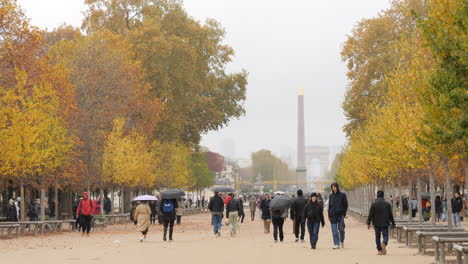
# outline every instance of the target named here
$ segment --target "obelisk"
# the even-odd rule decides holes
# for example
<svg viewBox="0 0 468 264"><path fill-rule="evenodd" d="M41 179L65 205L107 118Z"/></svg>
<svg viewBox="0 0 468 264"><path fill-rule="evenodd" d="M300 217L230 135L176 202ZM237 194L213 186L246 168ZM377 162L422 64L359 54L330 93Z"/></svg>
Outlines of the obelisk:
<svg viewBox="0 0 468 264"><path fill-rule="evenodd" d="M296 184L297 188L306 188L306 172L307 170L305 164L305 140L304 117L304 90L300 88L298 96L298 119L297 142L297 156L296 179Z"/></svg>

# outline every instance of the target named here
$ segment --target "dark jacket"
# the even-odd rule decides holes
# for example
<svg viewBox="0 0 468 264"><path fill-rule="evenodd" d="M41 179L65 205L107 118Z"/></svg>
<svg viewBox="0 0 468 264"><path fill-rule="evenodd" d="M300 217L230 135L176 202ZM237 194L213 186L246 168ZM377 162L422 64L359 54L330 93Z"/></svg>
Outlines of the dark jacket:
<svg viewBox="0 0 468 264"><path fill-rule="evenodd" d="M241 213L241 208L239 200L235 198L233 198L227 203L226 208L226 217L229 217L229 214L232 213L237 213L239 216Z"/></svg>
<svg viewBox="0 0 468 264"><path fill-rule="evenodd" d="M328 213L331 223L337 223L341 217L345 217L348 209L348 203L346 194L342 192L340 192L339 187L337 183L333 183L331 186L335 185L337 188L337 192L335 193L332 191L329 198L329 204Z"/></svg>
<svg viewBox="0 0 468 264"><path fill-rule="evenodd" d="M176 199L170 199L168 200L172 200L174 206L174 210L173 211L169 213L165 213L163 210L164 204L166 200L167 199L163 199L160 204L159 206L162 213L163 220L166 221L171 221L176 219L176 208L178 208L178 204Z"/></svg>
<svg viewBox="0 0 468 264"><path fill-rule="evenodd" d="M294 220L295 219L302 221L304 209L307 203L307 200L301 195L302 196L298 196L293 202L290 209L290 218Z"/></svg>
<svg viewBox="0 0 468 264"><path fill-rule="evenodd" d="M260 208L262 212L262 220L266 220L271 219L271 214L269 206L271 200L269 198L268 200L264 199L261 201Z"/></svg>
<svg viewBox="0 0 468 264"><path fill-rule="evenodd" d="M18 221L17 213L17 209L15 205L8 204L7 208L7 212L6 217L7 217L7 221L16 222Z"/></svg>
<svg viewBox="0 0 468 264"><path fill-rule="evenodd" d="M435 209L436 213L441 213L442 211L442 203L440 198L436 198L435 201Z"/></svg>
<svg viewBox="0 0 468 264"><path fill-rule="evenodd" d="M208 205L208 209L213 213L222 213L224 210L224 202L222 198L218 196L212 196L210 200Z"/></svg>
<svg viewBox="0 0 468 264"><path fill-rule="evenodd" d="M322 228L325 224L323 212L323 208L318 201L314 202L309 201L305 206L304 209L302 220L304 223L307 219L307 221L316 223L320 222L322 224Z"/></svg>
<svg viewBox="0 0 468 264"><path fill-rule="evenodd" d="M105 197L104 202L104 213L111 213L111 206L112 208L111 204L112 202L110 198L109 197Z"/></svg>
<svg viewBox="0 0 468 264"><path fill-rule="evenodd" d="M275 219L279 219L283 218L283 216L285 213L285 209L280 209L282 210L270 210L271 216L271 218L275 220ZM286 215L285 217L287 217Z"/></svg>
<svg viewBox="0 0 468 264"><path fill-rule="evenodd" d="M151 216L156 216L157 214L157 202L155 201L151 201L149 204L149 205L151 212Z"/></svg>
<svg viewBox="0 0 468 264"><path fill-rule="evenodd" d="M463 202L461 197L457 198L453 198L452 201L452 211L455 213L460 213L462 211L463 207Z"/></svg>
<svg viewBox="0 0 468 264"><path fill-rule="evenodd" d="M367 224L370 225L372 221L372 223L374 227L387 227L391 225L389 224L395 225L395 222L393 217L391 205L383 198L377 198L372 205L369 211L369 215L368 217Z"/></svg>

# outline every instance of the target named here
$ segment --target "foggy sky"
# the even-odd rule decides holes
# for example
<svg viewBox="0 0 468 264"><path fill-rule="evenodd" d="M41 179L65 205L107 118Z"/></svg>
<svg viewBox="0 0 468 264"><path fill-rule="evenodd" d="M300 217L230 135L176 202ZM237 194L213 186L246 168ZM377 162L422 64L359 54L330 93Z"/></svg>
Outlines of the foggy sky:
<svg viewBox="0 0 468 264"><path fill-rule="evenodd" d="M342 145L346 141L342 129L345 119L341 106L347 85L345 64L341 62L339 53L346 36L360 19L374 17L381 10L389 6L389 0L332 0L322 1L300 0L281 1L275 0L185 0L185 8L192 17L203 22L208 18L213 18L219 21L226 30L226 43L232 46L236 52L233 62L228 66L228 71L238 71L245 68L249 73L246 105L247 115L238 120L234 120L224 129L209 133L203 137L202 145L209 147L213 151L233 153L237 157L250 157L250 153L262 149L269 149L278 154L284 149L294 151L296 147L297 107L297 93L299 88L305 88L305 140L307 145ZM82 12L85 8L82 0L18 0L33 24L42 28L52 29L64 23L76 26L81 26Z"/></svg>

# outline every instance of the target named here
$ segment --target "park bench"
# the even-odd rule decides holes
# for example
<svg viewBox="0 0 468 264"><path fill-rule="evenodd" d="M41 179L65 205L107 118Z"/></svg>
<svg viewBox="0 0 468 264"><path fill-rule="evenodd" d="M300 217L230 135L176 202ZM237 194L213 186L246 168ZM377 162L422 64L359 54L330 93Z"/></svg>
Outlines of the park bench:
<svg viewBox="0 0 468 264"><path fill-rule="evenodd" d="M357 218L360 222L367 223L368 213L367 211L361 209L355 208L348 208L348 210L349 214L355 218Z"/></svg>
<svg viewBox="0 0 468 264"><path fill-rule="evenodd" d="M459 264L463 264L461 263L468 264L468 246L461 244L455 244L454 247L456 254L456 263ZM463 256L463 263L462 260L462 254Z"/></svg>
<svg viewBox="0 0 468 264"><path fill-rule="evenodd" d="M426 254L426 248L427 250L426 243L426 237L440 236L444 236L463 237L463 236L468 237L468 232L464 230L460 229L456 229L452 231L447 231L449 230L438 232L440 231L418 231L417 230L416 235L418 238L418 252L424 254Z"/></svg>
<svg viewBox="0 0 468 264"><path fill-rule="evenodd" d="M69 224L69 230L74 230L75 228L75 226L76 220L71 219L69 220L48 220L44 221L44 224L50 226L52 231L57 232L61 232L64 224Z"/></svg>
<svg viewBox="0 0 468 264"><path fill-rule="evenodd" d="M468 236L463 237L441 236L433 236L432 239L434 241L435 245L435 261L436 263L445 264L446 259L445 248L445 244L460 243L467 243L468 241Z"/></svg>
<svg viewBox="0 0 468 264"><path fill-rule="evenodd" d="M106 216L104 215L96 215L95 217L94 215L94 220L93 224L94 224L93 228L95 229L95 227L101 227L101 231L102 230L107 226L106 223Z"/></svg>
<svg viewBox="0 0 468 264"><path fill-rule="evenodd" d="M26 226L29 226L29 232L32 232L34 236L36 236L38 231L42 233L41 234L43 233L43 226L44 222L40 221L25 221L21 222L0 222L0 226L3 225L7 225L16 224L20 226L21 230L26 230Z"/></svg>
<svg viewBox="0 0 468 264"><path fill-rule="evenodd" d="M6 230L7 232L7 237L10 238L12 237L13 230L15 231L16 237L19 237L19 233L20 225L18 224L4 224L0 225L0 237L4 236L3 235L3 231Z"/></svg>
<svg viewBox="0 0 468 264"><path fill-rule="evenodd" d="M406 234L406 246L411 248L412 244L412 237L413 233L418 232L416 231L441 232L448 231L448 227L442 226L438 226L434 227L430 226L407 226L403 227L403 229ZM453 230L465 230L461 227L454 227Z"/></svg>
<svg viewBox="0 0 468 264"><path fill-rule="evenodd" d="M432 225L429 223L423 223L419 224L418 222L409 222L404 223L396 223L396 225L393 231L392 232L392 237L395 236L398 242L402 242L402 235L404 230L402 229L406 226L417 227L429 227ZM447 227L447 225L441 225L440 227ZM438 227L440 226L436 226Z"/></svg>
<svg viewBox="0 0 468 264"><path fill-rule="evenodd" d="M105 216L109 223L111 223L115 224L116 222L121 223L125 223L127 222L129 218L129 214L128 213L126 214L111 214L105 215Z"/></svg>

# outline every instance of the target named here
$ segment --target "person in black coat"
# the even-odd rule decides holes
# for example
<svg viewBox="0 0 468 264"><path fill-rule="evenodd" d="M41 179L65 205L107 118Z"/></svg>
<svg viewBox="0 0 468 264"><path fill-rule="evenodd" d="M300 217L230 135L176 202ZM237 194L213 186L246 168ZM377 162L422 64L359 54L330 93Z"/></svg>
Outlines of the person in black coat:
<svg viewBox="0 0 468 264"><path fill-rule="evenodd" d="M440 195L437 195L435 199L435 206L436 220L439 221L441 220L442 212L442 203Z"/></svg>
<svg viewBox="0 0 468 264"><path fill-rule="evenodd" d="M214 231L214 235L219 237L221 235L220 231L222 226L222 222L224 207L224 202L222 198L220 196L218 192L215 192L213 197L211 197L208 206L208 208L212 215L212 219L211 221L213 225Z"/></svg>
<svg viewBox="0 0 468 264"><path fill-rule="evenodd" d="M178 204L176 199L163 199L160 204L160 208L162 213L162 217L164 224L164 231L163 240L166 241L167 239L167 233L169 227L169 241L173 241L173 233L174 223L176 219L176 209L178 208Z"/></svg>
<svg viewBox="0 0 468 264"><path fill-rule="evenodd" d="M264 223L264 233L266 234L270 233L271 214L269 205L271 200L269 194L267 194L269 193L265 194L263 199L262 200L260 205L260 209L262 213L262 215L261 217Z"/></svg>
<svg viewBox="0 0 468 264"><path fill-rule="evenodd" d="M149 206L151 210L150 223L154 225L156 220L157 212L157 201L150 201L149 204Z"/></svg>
<svg viewBox="0 0 468 264"><path fill-rule="evenodd" d="M334 246L333 249L339 249L341 244L341 248L344 248L345 232L345 226L344 219L346 215L348 207L348 203L346 194L340 191L338 183L334 183L331 185L332 193L330 194L329 201L328 215L332 228Z"/></svg>
<svg viewBox="0 0 468 264"><path fill-rule="evenodd" d="M317 193L312 193L310 199L306 205L305 204L302 220L303 224L307 222L308 231L310 236L311 249L316 249L316 245L318 241L318 237L320 225L321 224L323 229L325 223L322 205L319 203Z"/></svg>
<svg viewBox="0 0 468 264"><path fill-rule="evenodd" d="M7 208L7 215L6 213L7 221L10 222L17 222L18 220L17 213L17 209L14 203L14 200L12 199L10 199Z"/></svg>
<svg viewBox="0 0 468 264"><path fill-rule="evenodd" d="M395 226L395 221L393 217L392 210L390 203L386 202L384 198L384 192L380 190L377 193L377 198L372 205L369 211L369 214L367 222L369 230L371 226L371 222L374 227L375 233L376 244L379 255L385 255L387 251L386 252L386 247L388 244L388 229L390 225ZM381 244L381 237L383 237L383 241Z"/></svg>
<svg viewBox="0 0 468 264"><path fill-rule="evenodd" d="M460 224L460 213L462 212L463 208L463 201L461 196L459 192L456 192L455 194L455 198L452 199L452 204L453 220L454 226L459 226Z"/></svg>
<svg viewBox="0 0 468 264"><path fill-rule="evenodd" d="M110 198L106 195L104 199L104 213L107 214L111 213L112 207L112 202Z"/></svg>
<svg viewBox="0 0 468 264"><path fill-rule="evenodd" d="M305 232L305 222L302 221L304 208L307 204L307 200L303 197L303 192L300 188L297 192L297 197L293 202L291 206L290 213L290 217L294 222L294 233L296 238L295 242L299 242L299 232L300 234L300 238L301 242L304 242Z"/></svg>

